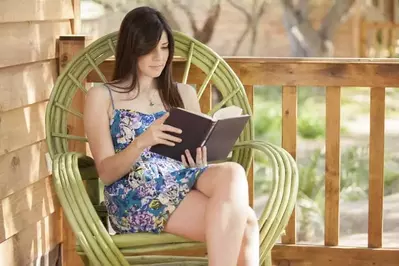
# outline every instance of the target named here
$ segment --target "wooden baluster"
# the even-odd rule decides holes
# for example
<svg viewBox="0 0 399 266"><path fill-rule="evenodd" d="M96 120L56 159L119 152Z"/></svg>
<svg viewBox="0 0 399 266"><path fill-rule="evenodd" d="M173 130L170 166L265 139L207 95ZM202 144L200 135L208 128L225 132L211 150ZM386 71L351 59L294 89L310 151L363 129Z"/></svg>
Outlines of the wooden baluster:
<svg viewBox="0 0 399 266"><path fill-rule="evenodd" d="M250 169L249 169L247 178L249 187L248 190L249 188L248 194L249 192L249 203L252 208L254 205L254 176L253 159L250 165ZM252 114L254 114L254 86L252 85L244 85L248 99L248 101L251 107Z"/></svg>
<svg viewBox="0 0 399 266"><path fill-rule="evenodd" d="M384 140L385 118L385 88L376 87L371 88L370 99L370 128L369 161L369 206L368 229L368 248L381 248L382 246L383 199L384 191Z"/></svg>
<svg viewBox="0 0 399 266"><path fill-rule="evenodd" d="M340 183L340 93L341 87L327 87L326 92L326 148L325 177L325 246L337 246L339 242L339 205Z"/></svg>
<svg viewBox="0 0 399 266"><path fill-rule="evenodd" d="M282 95L282 147L288 151L295 160L296 158L296 151L297 143L296 145L297 127L297 88L294 86L283 86ZM282 237L282 243L289 244L296 244L296 226L295 228L296 220L295 207L291 216L288 224L286 228L286 235Z"/></svg>

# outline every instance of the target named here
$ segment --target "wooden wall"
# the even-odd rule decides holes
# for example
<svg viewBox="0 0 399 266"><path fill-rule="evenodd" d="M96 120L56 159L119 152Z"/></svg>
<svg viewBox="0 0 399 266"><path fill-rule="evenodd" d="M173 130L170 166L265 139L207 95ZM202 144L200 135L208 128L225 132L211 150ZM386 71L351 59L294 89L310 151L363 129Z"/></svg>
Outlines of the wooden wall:
<svg viewBox="0 0 399 266"><path fill-rule="evenodd" d="M77 31L79 24L78 14L79 6L77 0L1 0L0 5L0 34L1 38L0 47L0 265L54 265L60 256L61 230L62 222L60 209L52 184L52 178L46 164L45 156L46 150L44 120L46 104L57 76L58 68L56 43L58 36L71 34Z"/></svg>

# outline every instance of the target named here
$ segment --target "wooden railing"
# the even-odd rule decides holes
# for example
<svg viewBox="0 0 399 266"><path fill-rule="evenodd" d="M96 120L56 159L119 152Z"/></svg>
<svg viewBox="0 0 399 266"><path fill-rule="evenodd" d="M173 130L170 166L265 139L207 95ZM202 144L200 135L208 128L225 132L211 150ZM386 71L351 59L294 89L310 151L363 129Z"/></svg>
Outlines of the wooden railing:
<svg viewBox="0 0 399 266"><path fill-rule="evenodd" d="M302 59L262 58L224 58L238 75L245 86L252 102L254 85L275 85L282 86L282 146L296 158L297 140L297 96L298 86L321 86L326 87L326 134L325 143L326 151L325 174L325 235L324 246L297 245L296 241L295 218L295 211L292 216L281 244L277 244L273 250L273 260L278 265L399 265L399 249L382 249L384 171L385 87L399 87L399 62L388 59L375 60L369 59ZM368 235L368 248L339 247L340 160L340 136L341 88L343 87L370 87L370 103L369 192ZM198 68L191 68L188 84L201 84L205 76ZM103 63L100 68L105 75L110 78L114 63L113 59ZM184 62L177 59L174 63L174 74L176 78L181 77L184 69ZM208 89L207 97L201 100L205 111L211 107L211 96ZM101 82L97 75L93 73L88 76L88 82Z"/></svg>
<svg viewBox="0 0 399 266"><path fill-rule="evenodd" d="M372 22L362 21L361 24L359 47L361 57L369 57L386 58L399 57L399 45L398 41L399 35L399 24L394 23L390 22Z"/></svg>

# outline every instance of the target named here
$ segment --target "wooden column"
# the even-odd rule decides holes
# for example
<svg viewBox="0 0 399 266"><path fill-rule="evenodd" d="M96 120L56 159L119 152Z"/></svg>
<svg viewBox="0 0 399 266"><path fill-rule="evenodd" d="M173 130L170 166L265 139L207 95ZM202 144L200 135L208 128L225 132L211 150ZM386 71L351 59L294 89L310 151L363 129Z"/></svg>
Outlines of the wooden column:
<svg viewBox="0 0 399 266"><path fill-rule="evenodd" d="M296 159L296 151L297 143L296 145L297 135L297 90L296 86L283 86L282 97L282 147L289 152L294 159ZM286 235L282 237L282 243L287 244L296 244L296 209L295 207L291 216L288 224L286 228Z"/></svg>
<svg viewBox="0 0 399 266"><path fill-rule="evenodd" d="M326 143L325 182L325 246L337 246L339 242L339 206L340 184L340 109L341 87L326 87Z"/></svg>
<svg viewBox="0 0 399 266"><path fill-rule="evenodd" d="M82 261L76 252L76 238L68 223L67 219L62 211L61 226L61 231L62 243L61 247L62 265L68 266L72 265L76 266L83 265ZM77 52L81 51L85 46L85 38L82 36L60 36L59 43L59 73L61 73L67 64ZM84 136L83 120L73 116L68 116L68 134L77 135ZM84 95L79 89L72 103L72 108L81 112L83 112L84 100ZM71 141L69 147L70 151L78 151L84 153L86 149L85 144Z"/></svg>
<svg viewBox="0 0 399 266"><path fill-rule="evenodd" d="M385 88L373 87L370 94L370 123L369 166L369 201L368 234L368 248L382 248L383 217L383 207L384 185L384 141L385 133L384 135L385 127Z"/></svg>
<svg viewBox="0 0 399 266"><path fill-rule="evenodd" d="M252 159L248 173L247 179L248 181L248 185L249 192L248 190L249 196L249 203L252 208L254 207L254 174L253 161ZM252 85L245 85L246 94L247 94L248 101L251 107L252 115L254 112L254 86Z"/></svg>

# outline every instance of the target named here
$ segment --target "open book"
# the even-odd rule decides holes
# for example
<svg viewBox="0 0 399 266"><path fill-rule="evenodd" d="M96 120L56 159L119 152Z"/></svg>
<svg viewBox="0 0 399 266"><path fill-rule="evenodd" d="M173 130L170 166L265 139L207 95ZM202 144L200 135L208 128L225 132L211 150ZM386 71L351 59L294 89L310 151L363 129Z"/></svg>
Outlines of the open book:
<svg viewBox="0 0 399 266"><path fill-rule="evenodd" d="M250 116L242 114L242 109L236 106L230 106L221 109L214 113L213 117L200 113L196 113L180 108L171 108L169 117L164 123L181 129L183 133L175 135L183 139L181 143L177 143L173 147L161 144L151 147L150 151L181 161L181 156L187 148L195 161L196 154L196 148L206 146L207 148L207 157L208 161L214 161L226 159L232 148L245 126Z"/></svg>

